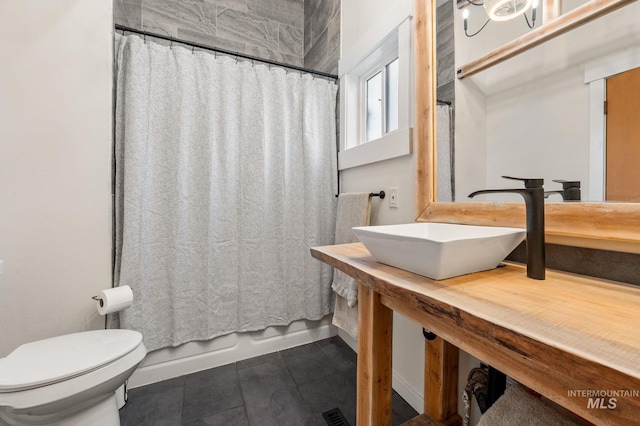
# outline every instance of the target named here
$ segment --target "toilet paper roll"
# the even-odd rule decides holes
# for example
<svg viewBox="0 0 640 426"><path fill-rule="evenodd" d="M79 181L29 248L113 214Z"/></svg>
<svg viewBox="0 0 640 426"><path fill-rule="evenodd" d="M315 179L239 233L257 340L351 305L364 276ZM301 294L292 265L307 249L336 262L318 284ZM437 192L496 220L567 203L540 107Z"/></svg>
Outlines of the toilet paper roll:
<svg viewBox="0 0 640 426"><path fill-rule="evenodd" d="M133 301L133 294L131 288L127 285L113 288L100 291L98 295L97 305L97 309L100 315L104 315L123 310L130 307Z"/></svg>

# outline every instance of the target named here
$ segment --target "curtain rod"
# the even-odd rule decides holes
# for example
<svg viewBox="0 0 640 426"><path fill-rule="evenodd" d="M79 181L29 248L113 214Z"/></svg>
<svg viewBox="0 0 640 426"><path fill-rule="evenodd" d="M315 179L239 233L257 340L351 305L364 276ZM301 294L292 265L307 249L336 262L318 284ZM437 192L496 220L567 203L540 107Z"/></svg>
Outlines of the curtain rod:
<svg viewBox="0 0 640 426"><path fill-rule="evenodd" d="M114 29L156 38L162 39L167 41L174 42L211 51L249 60L261 62L267 64L320 76L331 79L337 80L339 76L332 74L326 73L270 60L244 54L223 49L217 48L189 41L174 38L166 35L158 34L116 24Z"/></svg>

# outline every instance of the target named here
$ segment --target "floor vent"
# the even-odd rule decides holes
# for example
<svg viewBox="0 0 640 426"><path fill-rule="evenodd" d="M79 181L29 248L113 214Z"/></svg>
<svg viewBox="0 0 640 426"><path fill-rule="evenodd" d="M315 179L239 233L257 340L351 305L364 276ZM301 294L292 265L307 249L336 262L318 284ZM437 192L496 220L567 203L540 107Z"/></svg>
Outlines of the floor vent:
<svg viewBox="0 0 640 426"><path fill-rule="evenodd" d="M321 414L329 426L350 426L350 425L338 407L325 412Z"/></svg>

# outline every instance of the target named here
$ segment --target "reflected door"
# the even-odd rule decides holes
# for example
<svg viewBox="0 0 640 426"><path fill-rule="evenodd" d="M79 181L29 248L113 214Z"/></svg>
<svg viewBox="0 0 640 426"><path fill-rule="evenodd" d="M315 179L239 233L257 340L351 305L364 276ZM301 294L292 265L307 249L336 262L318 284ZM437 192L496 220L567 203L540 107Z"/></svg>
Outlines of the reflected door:
<svg viewBox="0 0 640 426"><path fill-rule="evenodd" d="M606 197L606 201L631 202L640 202L640 68L636 68L607 79L606 88Z"/></svg>

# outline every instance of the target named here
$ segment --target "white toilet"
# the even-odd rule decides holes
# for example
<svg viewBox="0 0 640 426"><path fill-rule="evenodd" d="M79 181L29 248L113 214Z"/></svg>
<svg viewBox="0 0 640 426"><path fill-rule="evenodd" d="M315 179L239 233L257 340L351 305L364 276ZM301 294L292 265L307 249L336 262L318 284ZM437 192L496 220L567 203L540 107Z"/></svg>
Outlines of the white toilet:
<svg viewBox="0 0 640 426"><path fill-rule="evenodd" d="M120 424L115 392L131 375L146 355L146 350L139 332L128 330L111 329L75 333L24 344L4 358L0 358L0 424L19 425L76 425L107 426Z"/></svg>

